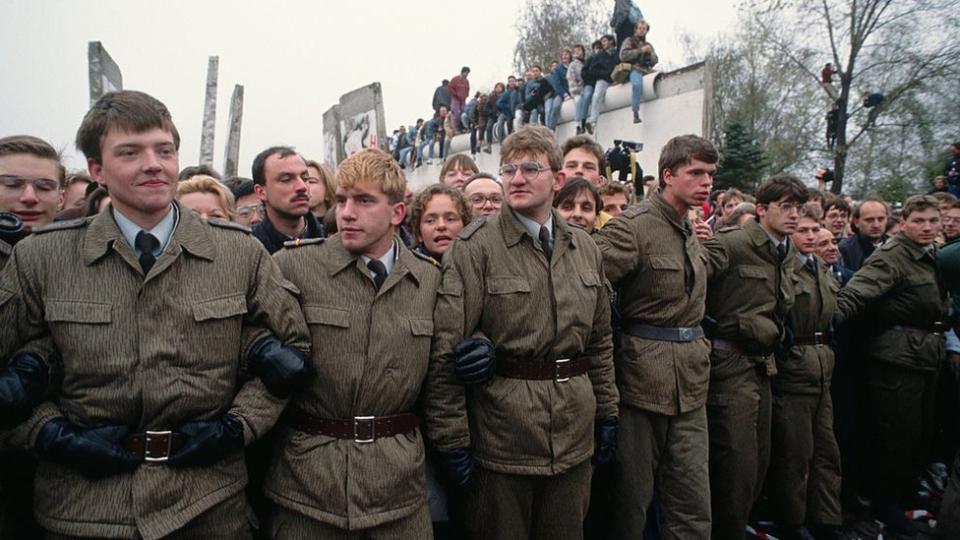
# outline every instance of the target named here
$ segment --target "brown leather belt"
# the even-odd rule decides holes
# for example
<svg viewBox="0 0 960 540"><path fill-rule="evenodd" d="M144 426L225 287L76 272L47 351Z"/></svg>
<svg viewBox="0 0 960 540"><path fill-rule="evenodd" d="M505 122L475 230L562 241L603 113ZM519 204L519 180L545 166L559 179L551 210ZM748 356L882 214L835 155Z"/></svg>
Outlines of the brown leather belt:
<svg viewBox="0 0 960 540"><path fill-rule="evenodd" d="M749 350L742 346L740 343L720 338L711 338L711 344L713 349L731 352L747 356L768 356L773 353L770 351L765 351Z"/></svg>
<svg viewBox="0 0 960 540"><path fill-rule="evenodd" d="M379 438L393 436L412 431L420 425L420 419L413 413L403 413L381 416L357 416L351 419L331 419L321 418L308 413L299 408L290 406L285 414L286 424L296 430L316 435L322 435L342 439L351 439L357 443L370 443Z"/></svg>
<svg viewBox="0 0 960 540"><path fill-rule="evenodd" d="M827 345L830 343L831 335L829 332L816 332L812 335L806 336L795 336L793 341L794 345L803 346L818 346Z"/></svg>
<svg viewBox="0 0 960 540"><path fill-rule="evenodd" d="M591 366L591 362L589 358L566 359L520 362L497 362L496 367L497 374L503 377L528 380L554 380L559 383L565 383L571 378L587 373Z"/></svg>
<svg viewBox="0 0 960 540"><path fill-rule="evenodd" d="M122 446L128 451L147 462L165 462L173 454L180 450L187 441L187 437L180 433L169 431L146 431L129 435L123 442Z"/></svg>

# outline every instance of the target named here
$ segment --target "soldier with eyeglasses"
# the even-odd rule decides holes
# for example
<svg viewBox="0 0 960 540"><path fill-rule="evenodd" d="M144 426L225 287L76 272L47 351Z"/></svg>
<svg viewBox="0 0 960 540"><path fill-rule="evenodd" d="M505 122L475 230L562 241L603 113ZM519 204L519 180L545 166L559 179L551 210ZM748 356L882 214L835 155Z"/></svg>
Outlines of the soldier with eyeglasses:
<svg viewBox="0 0 960 540"><path fill-rule="evenodd" d="M466 523L472 536L480 538L581 538L590 493L591 463L609 462L616 450L618 394L614 381L608 285L602 273L600 252L586 232L570 226L552 208L553 195L563 183L560 152L549 130L542 127L524 127L507 138L502 145L500 174L504 185L506 207L498 216L480 217L464 229L446 255L435 315L437 345L429 374L425 404L428 435L438 450L448 479L465 495Z"/></svg>

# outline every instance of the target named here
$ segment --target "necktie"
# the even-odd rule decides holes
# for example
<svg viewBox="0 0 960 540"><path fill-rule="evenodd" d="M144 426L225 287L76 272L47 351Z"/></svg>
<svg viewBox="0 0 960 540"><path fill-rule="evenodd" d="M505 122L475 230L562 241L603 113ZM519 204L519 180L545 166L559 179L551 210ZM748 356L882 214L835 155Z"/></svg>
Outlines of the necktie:
<svg viewBox="0 0 960 540"><path fill-rule="evenodd" d="M387 271L384 263L379 260L372 260L367 263L368 269L374 273L373 281L377 290L380 289L387 277Z"/></svg>
<svg viewBox="0 0 960 540"><path fill-rule="evenodd" d="M817 273L817 269L816 262L813 256L809 256L806 261L805 265L815 276Z"/></svg>
<svg viewBox="0 0 960 540"><path fill-rule="evenodd" d="M779 259L781 262L786 258L787 252L787 247L784 241L780 243L778 243L776 248Z"/></svg>
<svg viewBox="0 0 960 540"><path fill-rule="evenodd" d="M547 260L551 260L552 256L552 249L549 229L545 226L542 225L540 228L538 237L540 242L541 247L545 254Z"/></svg>
<svg viewBox="0 0 960 540"><path fill-rule="evenodd" d="M137 235L135 239L135 248L141 252L139 260L144 275L148 274L150 270L156 261L156 257L154 255L154 251L159 247L160 243L158 239L153 235L142 230Z"/></svg>

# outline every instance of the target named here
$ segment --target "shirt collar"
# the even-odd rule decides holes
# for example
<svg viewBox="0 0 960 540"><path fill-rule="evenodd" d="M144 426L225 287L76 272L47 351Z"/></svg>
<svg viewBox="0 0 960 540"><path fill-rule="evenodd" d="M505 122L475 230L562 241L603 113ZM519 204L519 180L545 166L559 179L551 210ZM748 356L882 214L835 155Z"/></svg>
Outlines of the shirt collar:
<svg viewBox="0 0 960 540"><path fill-rule="evenodd" d="M398 247L396 238L394 238L391 247L384 255L377 259L385 265L387 275L391 274L392 269L396 262L398 254ZM361 255L364 265L367 265L372 259L365 255ZM370 276L374 277L373 272L370 270Z"/></svg>
<svg viewBox="0 0 960 540"><path fill-rule="evenodd" d="M157 258L167 247L179 221L179 214L176 205L171 204L165 217L155 226L151 229L145 231L158 239L159 245L153 254ZM138 233L143 229L123 214L116 207L112 207L112 211L114 219L124 238L137 256L141 255L141 252L137 249L135 240Z"/></svg>
<svg viewBox="0 0 960 540"><path fill-rule="evenodd" d="M782 244L786 247L789 247L789 239L786 235L783 240L778 240L764 227L758 222L758 224L760 227L768 237L773 244L775 248Z"/></svg>
<svg viewBox="0 0 960 540"><path fill-rule="evenodd" d="M541 224L517 212L514 212L514 214L532 238L538 241ZM543 223L549 232L551 240L553 240L553 215L552 211L546 222Z"/></svg>

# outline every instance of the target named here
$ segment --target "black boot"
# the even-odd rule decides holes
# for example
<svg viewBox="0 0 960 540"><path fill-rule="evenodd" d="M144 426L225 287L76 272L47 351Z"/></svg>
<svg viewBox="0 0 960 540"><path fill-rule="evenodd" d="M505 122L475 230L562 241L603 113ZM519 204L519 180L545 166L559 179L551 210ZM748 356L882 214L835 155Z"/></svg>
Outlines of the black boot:
<svg viewBox="0 0 960 540"><path fill-rule="evenodd" d="M637 111L633 111L633 122L634 124L641 123L642 121L639 116L639 112Z"/></svg>

